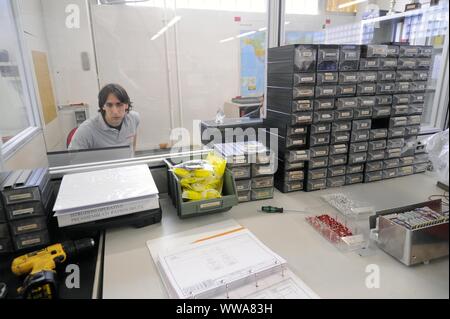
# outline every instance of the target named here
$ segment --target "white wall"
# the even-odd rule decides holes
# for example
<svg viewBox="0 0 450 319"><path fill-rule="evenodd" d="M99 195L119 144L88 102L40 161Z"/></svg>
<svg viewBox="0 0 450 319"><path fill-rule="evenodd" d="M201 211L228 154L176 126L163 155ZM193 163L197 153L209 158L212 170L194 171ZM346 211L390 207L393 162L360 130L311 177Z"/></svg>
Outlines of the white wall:
<svg viewBox="0 0 450 319"><path fill-rule="evenodd" d="M355 15L347 14L331 14L323 13L318 15L296 15L290 14L286 15L285 20L291 22L285 28L286 31L313 31L315 32L324 31L322 27L326 22L326 18L330 20L330 24L326 24L326 28L331 28L343 25L359 22L355 19Z"/></svg>
<svg viewBox="0 0 450 319"><path fill-rule="evenodd" d="M94 51L88 14L88 6L86 0L41 0L43 9L42 16L44 22L50 55L52 63L52 68L58 105L65 105L82 102L88 103L90 107L89 112L91 116L96 115L98 107L97 102L98 86ZM79 28L68 28L66 24L66 19L72 12L65 13L68 5L75 5L79 8L80 18ZM86 52L89 58L90 66L90 70L82 70L81 53Z"/></svg>
<svg viewBox="0 0 450 319"><path fill-rule="evenodd" d="M38 51L47 53L50 74L53 74L53 62L52 57L49 51L49 45L47 41L46 30L43 19L43 14L42 5L40 0L21 0L18 1L20 13L20 18L24 33L27 49L28 47L29 52L27 52L34 74L34 68L32 61L31 51ZM49 123L45 125L37 83L36 76L34 76L34 86L36 89L37 102L39 106L40 115L45 139L46 146L49 151L56 150L60 150L64 143L65 138L63 134L59 119L58 117ZM57 96L55 86L57 82L54 78L51 80L55 97ZM57 99L54 103L58 104Z"/></svg>
<svg viewBox="0 0 450 319"><path fill-rule="evenodd" d="M35 136L25 145L16 152L9 158L4 162L4 170L11 170L29 168L48 167L48 163L47 158L44 138L43 134L40 132Z"/></svg>

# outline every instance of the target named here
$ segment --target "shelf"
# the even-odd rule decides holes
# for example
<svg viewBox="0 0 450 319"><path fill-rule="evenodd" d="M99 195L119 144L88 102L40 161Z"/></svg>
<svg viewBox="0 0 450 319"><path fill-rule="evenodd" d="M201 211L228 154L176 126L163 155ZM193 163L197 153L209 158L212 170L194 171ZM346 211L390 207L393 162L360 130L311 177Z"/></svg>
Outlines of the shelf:
<svg viewBox="0 0 450 319"><path fill-rule="evenodd" d="M441 11L438 9L442 7L436 6L433 7L416 9L414 10L398 13L393 14L366 20L361 20L362 25L363 24L370 24L383 21L391 20L402 19L406 17L422 14L429 13L431 13L435 11Z"/></svg>
<svg viewBox="0 0 450 319"><path fill-rule="evenodd" d="M0 78L5 79L16 80L20 80L20 77L18 76L1 76L0 74Z"/></svg>

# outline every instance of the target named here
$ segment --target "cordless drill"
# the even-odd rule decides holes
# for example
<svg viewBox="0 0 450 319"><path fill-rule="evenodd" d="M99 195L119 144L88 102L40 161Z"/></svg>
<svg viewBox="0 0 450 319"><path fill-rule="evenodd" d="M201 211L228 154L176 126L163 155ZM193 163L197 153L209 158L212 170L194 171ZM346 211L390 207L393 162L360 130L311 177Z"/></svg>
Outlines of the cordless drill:
<svg viewBox="0 0 450 319"><path fill-rule="evenodd" d="M13 273L19 276L28 274L22 286L17 290L20 296L25 299L53 299L58 298L57 287L56 273L55 269L57 265L62 264L68 261L74 261L82 254L95 246L95 242L91 237L74 241L67 241L49 246L41 250L29 253L21 256L14 259L11 268Z"/></svg>

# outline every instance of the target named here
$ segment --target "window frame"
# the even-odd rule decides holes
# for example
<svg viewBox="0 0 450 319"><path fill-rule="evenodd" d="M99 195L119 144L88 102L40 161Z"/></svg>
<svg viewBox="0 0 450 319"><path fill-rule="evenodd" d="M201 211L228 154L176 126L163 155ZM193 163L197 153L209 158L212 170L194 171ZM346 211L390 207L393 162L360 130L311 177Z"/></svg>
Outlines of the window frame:
<svg viewBox="0 0 450 319"><path fill-rule="evenodd" d="M15 36L17 40L18 48L18 56L17 56L25 106L29 124L29 126L18 133L13 137L1 145L0 150L0 154L5 163L10 158L20 149L30 141L37 135L42 132L42 123L37 100L33 71L31 63L31 53L28 49L23 33L23 26L20 17L19 10L20 8L17 0L12 1L6 1L7 8L8 12L12 19L13 28L15 32Z"/></svg>

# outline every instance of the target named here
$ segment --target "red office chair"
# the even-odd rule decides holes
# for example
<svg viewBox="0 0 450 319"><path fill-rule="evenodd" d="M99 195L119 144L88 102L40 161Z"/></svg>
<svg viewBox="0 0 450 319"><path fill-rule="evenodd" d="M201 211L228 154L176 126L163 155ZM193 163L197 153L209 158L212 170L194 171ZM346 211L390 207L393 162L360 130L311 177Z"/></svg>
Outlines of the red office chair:
<svg viewBox="0 0 450 319"><path fill-rule="evenodd" d="M68 148L75 133L77 129L77 127L74 128L69 132L66 142L67 149Z"/></svg>

